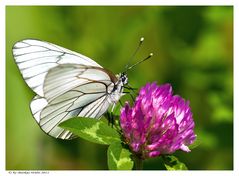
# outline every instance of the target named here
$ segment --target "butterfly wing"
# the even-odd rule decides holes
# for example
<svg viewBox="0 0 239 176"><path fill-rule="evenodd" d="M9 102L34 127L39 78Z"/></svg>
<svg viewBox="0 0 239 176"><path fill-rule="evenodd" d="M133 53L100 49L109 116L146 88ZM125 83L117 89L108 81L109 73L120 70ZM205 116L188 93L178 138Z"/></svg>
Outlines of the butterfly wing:
<svg viewBox="0 0 239 176"><path fill-rule="evenodd" d="M111 72L107 71L94 61L87 57L80 54L61 47L47 42L31 39L27 39L16 43L13 48L13 54L16 62L23 77L30 88L37 94L33 99L30 106L33 115L36 121L45 133L57 138L70 139L75 137L72 133L63 129L58 127L59 123L73 117L80 116L99 118L108 108L112 103L110 93L114 88L117 78Z"/></svg>
<svg viewBox="0 0 239 176"><path fill-rule="evenodd" d="M27 84L34 92L42 97L44 96L43 87L43 83L46 75L50 69L59 65L68 63L77 64L84 64L82 65L101 67L101 66L91 59L85 56L75 52L53 44L46 42L38 40L32 39L27 39L17 42L13 47L13 55L20 71L23 77Z"/></svg>
<svg viewBox="0 0 239 176"><path fill-rule="evenodd" d="M100 67L90 66L71 64L64 64L50 69L45 79L43 88L44 92L44 98L40 97L36 97L31 104L31 109L34 117L44 132L54 137L64 139L71 139L75 137L72 133L59 127L58 128L59 123L76 116L85 117L95 118L99 118L108 108L112 104L111 93L113 91L117 78L111 73ZM38 102L40 102L41 107L38 107Z"/></svg>

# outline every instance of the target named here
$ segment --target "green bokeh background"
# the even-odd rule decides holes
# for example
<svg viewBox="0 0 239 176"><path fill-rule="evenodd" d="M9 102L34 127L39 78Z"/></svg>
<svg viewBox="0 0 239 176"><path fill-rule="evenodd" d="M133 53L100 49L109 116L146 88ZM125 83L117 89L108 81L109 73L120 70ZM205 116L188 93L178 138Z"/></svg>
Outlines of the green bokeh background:
<svg viewBox="0 0 239 176"><path fill-rule="evenodd" d="M233 6L185 7L181 6L177 7L164 6L160 7L102 7L86 7L24 6L6 6L6 151L6 169L31 169L58 170L107 169L106 151L107 146L94 144L80 139L69 141L58 140L50 137L43 133L33 119L29 108L29 104L34 94L27 86L22 78L11 54L11 48L16 41L26 38L34 38L48 41L78 52L92 58L104 67L109 69L116 73L121 72L137 45L140 37L145 36L145 42L133 61L139 60L147 56L150 52L154 52L154 57L138 66L128 74L130 84L134 87L141 87L147 82L157 81L159 85L168 82L172 84L175 93L189 100L194 116L196 126L195 130L201 144L190 153L176 151L176 156L187 165L190 170L233 170L233 10ZM144 169L164 169L161 158L154 158L145 162Z"/></svg>

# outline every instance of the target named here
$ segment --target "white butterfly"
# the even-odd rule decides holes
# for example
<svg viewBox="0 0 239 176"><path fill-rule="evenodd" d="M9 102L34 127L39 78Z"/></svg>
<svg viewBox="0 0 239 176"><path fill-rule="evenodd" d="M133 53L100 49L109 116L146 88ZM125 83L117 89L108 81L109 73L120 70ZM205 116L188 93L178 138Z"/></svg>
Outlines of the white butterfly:
<svg viewBox="0 0 239 176"><path fill-rule="evenodd" d="M22 75L28 86L37 94L31 102L30 107L33 115L36 121L44 132L56 138L67 139L71 139L75 137L71 132L58 127L59 123L76 116L95 118L100 118L107 110L111 105L115 105L123 94L124 85L127 84L128 79L126 73L122 73L118 75L114 75L111 71L103 68L93 60L85 56L56 45L43 41L31 39L27 39L17 42L13 47L13 53L15 60Z"/></svg>

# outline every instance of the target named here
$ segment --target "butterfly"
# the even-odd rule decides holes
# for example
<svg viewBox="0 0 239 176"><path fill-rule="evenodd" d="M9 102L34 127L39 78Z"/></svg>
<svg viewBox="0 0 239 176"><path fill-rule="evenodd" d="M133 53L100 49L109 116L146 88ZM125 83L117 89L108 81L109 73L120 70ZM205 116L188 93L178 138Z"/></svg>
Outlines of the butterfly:
<svg viewBox="0 0 239 176"><path fill-rule="evenodd" d="M15 61L26 83L37 95L32 100L30 104L30 108L34 118L44 132L53 137L63 139L72 139L76 137L72 132L63 129L57 126L62 122L77 116L82 117L86 117L99 119L108 109L112 105L114 106L124 94L123 89L128 84L128 80L126 72L115 75L109 70L105 69L93 60L83 55L59 46L48 42L34 39L26 39L15 43L12 50Z"/></svg>

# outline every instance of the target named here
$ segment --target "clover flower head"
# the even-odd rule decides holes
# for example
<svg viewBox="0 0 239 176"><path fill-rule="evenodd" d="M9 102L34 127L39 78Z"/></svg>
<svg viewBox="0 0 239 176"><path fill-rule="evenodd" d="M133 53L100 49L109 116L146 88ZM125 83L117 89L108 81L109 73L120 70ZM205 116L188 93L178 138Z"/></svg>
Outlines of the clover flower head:
<svg viewBox="0 0 239 176"><path fill-rule="evenodd" d="M194 133L194 123L191 110L189 106L189 101L185 101L184 99L177 95L173 95L172 88L170 84L166 84L159 86L155 83L147 83L140 91L132 108L130 106L127 102L124 108L122 108L120 118L120 123L125 141L129 146L131 150L142 157L143 159L158 156L162 154L169 154L173 153L177 150L182 150L186 152L190 152L188 145L192 144L197 136Z"/></svg>

